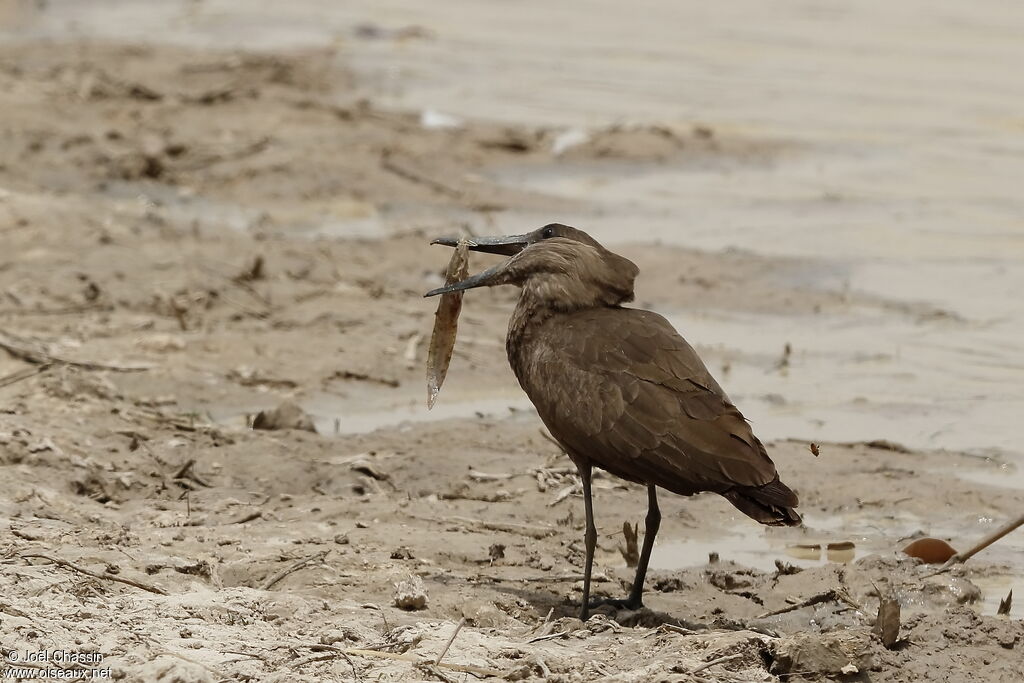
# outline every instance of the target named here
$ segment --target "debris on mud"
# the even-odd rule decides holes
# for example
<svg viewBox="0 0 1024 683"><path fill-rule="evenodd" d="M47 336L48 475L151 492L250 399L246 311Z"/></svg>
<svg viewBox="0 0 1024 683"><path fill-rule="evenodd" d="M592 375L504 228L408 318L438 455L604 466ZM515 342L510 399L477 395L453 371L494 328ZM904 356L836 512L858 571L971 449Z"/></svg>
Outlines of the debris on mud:
<svg viewBox="0 0 1024 683"><path fill-rule="evenodd" d="M776 674L828 675L832 676L856 673L870 670L875 664L871 633L863 628L825 633L799 633L782 639L775 647L775 658L770 671Z"/></svg>
<svg viewBox="0 0 1024 683"><path fill-rule="evenodd" d="M428 600L427 592L422 580L417 576L411 576L406 580L401 581L395 584L394 599L394 605L401 609L409 611L422 610L426 608Z"/></svg>
<svg viewBox="0 0 1024 683"><path fill-rule="evenodd" d="M296 429L316 433L316 429L313 420L302 408L292 401L285 401L276 408L262 411L255 416L252 423L252 430L273 430Z"/></svg>

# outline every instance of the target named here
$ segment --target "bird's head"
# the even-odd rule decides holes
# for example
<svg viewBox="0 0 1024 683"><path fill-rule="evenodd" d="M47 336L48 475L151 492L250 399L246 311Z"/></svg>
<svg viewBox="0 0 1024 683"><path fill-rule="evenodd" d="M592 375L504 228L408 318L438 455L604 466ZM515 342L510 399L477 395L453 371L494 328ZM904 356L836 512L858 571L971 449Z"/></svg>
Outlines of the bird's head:
<svg viewBox="0 0 1024 683"><path fill-rule="evenodd" d="M522 288L524 298L528 297L537 303L558 310L576 310L593 307L618 305L633 300L633 282L639 270L631 261L608 250L582 230L559 224L551 224L527 234L490 238L473 238L468 241L469 250L508 255L508 259L498 265L458 282L426 292L426 297L484 286L515 285ZM455 246L459 240L452 238L440 238L432 243Z"/></svg>

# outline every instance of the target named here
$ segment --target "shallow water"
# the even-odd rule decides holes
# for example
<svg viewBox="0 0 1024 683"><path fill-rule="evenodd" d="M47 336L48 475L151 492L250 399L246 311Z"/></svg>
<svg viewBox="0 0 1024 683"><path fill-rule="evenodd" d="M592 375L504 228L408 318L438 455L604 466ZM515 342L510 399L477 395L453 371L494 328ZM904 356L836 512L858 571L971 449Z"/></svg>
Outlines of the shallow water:
<svg viewBox="0 0 1024 683"><path fill-rule="evenodd" d="M764 527L742 520L728 533L710 537L697 530L688 538L661 538L655 545L649 566L656 571L706 566L713 552L722 560L768 572L775 572L777 560L801 568L833 563L847 564L872 553L890 554L907 545L909 541L889 543L886 539L897 539L923 527L932 527L937 536L957 538L958 549L963 550L1003 522L991 520L959 528L937 529L934 520L906 519L888 520L881 529L861 515L819 518L811 512L804 516L806 528L797 529ZM1018 596L1024 591L1024 577L1012 571L970 577L982 592L982 597L975 607L983 614L995 614L1001 601L1011 589ZM983 561L1014 567L1024 550L1024 540L1011 536L984 551ZM1011 616L1022 614L1019 606L1013 606Z"/></svg>

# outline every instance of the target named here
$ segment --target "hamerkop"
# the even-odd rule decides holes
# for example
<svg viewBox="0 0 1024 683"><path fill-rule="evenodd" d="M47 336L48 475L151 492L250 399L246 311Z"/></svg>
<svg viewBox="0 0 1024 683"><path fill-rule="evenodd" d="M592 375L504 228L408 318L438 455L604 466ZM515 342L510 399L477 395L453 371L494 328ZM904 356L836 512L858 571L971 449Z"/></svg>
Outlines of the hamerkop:
<svg viewBox="0 0 1024 683"><path fill-rule="evenodd" d="M595 465L621 478L648 486L648 505L644 539L632 588L626 600L602 601L631 609L641 608L645 576L661 517L657 500L657 486L685 496L708 491L722 495L744 514L765 525L799 525L797 494L780 481L775 466L747 422L710 373L698 355L665 318L653 312L622 307L633 299L637 265L605 248L582 230L552 223L528 234L494 238L471 238L469 249L510 256L502 263L464 280L427 292L426 297L483 286L516 285L522 290L509 324L506 347L510 366L548 429L577 467L582 481L586 517L584 586L581 618L586 620L590 607L590 581L597 536L592 505L591 472ZM453 247L458 240L443 237L433 242Z"/></svg>

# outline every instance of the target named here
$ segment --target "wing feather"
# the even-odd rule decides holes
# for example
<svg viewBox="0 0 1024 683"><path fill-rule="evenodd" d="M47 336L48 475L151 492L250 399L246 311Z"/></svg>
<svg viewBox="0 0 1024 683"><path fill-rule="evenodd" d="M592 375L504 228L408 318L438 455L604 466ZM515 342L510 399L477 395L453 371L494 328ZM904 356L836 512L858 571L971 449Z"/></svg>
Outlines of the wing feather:
<svg viewBox="0 0 1024 683"><path fill-rule="evenodd" d="M776 468L746 422L691 347L661 315L639 309L594 309L556 318L539 334L520 380L551 433L571 452L625 479L656 484L678 493L723 492L737 486L757 487L771 483L776 477Z"/></svg>

